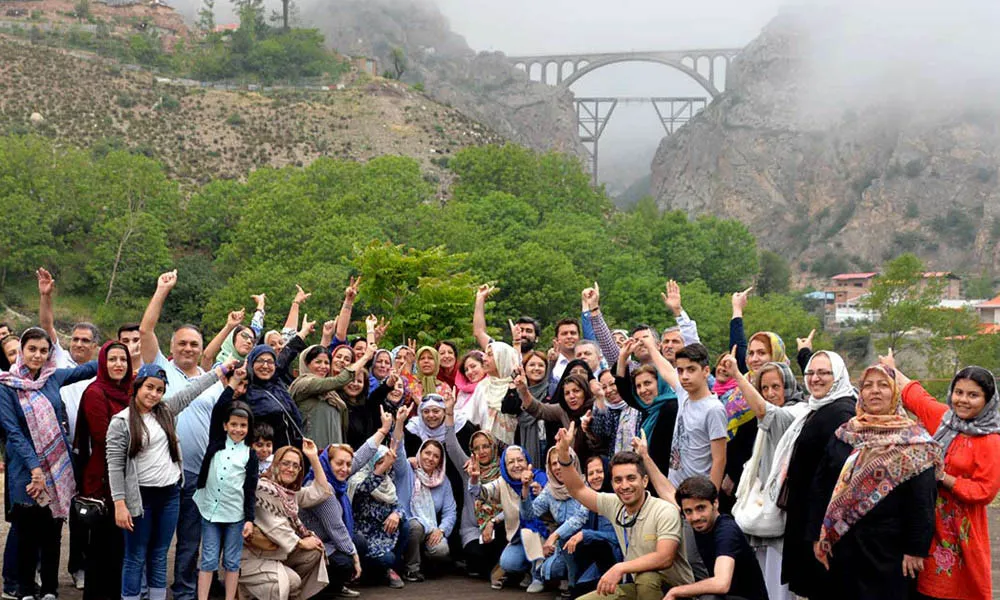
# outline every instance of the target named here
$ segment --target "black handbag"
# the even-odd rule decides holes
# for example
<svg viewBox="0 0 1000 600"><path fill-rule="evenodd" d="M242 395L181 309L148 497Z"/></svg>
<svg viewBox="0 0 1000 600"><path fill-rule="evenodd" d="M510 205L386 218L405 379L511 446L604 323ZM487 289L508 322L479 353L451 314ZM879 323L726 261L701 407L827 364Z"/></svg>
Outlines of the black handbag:
<svg viewBox="0 0 1000 600"><path fill-rule="evenodd" d="M78 495L72 499L71 508L71 512L74 519L88 527L92 527L98 524L107 515L107 506L104 500Z"/></svg>

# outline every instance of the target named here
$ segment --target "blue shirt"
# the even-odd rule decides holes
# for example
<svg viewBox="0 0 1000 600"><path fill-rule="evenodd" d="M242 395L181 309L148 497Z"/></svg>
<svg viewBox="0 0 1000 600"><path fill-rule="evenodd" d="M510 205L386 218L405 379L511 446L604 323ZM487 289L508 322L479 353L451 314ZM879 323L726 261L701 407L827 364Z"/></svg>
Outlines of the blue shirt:
<svg viewBox="0 0 1000 600"><path fill-rule="evenodd" d="M200 395L177 416L176 431L180 446L185 471L197 477L209 443L209 429L212 410L224 388L218 381ZM161 351L153 362L165 370L167 377L167 391L165 396L169 397L188 385L195 378L190 378L175 365L173 361L168 361ZM195 377L202 375L204 371L198 366L198 373Z"/></svg>
<svg viewBox="0 0 1000 600"><path fill-rule="evenodd" d="M246 478L246 470L249 457L250 447L242 441L235 442L227 436L224 448L216 452L209 467L208 476L205 487L197 490L193 497L202 517L208 521L216 523L236 523L244 520L244 485Z"/></svg>

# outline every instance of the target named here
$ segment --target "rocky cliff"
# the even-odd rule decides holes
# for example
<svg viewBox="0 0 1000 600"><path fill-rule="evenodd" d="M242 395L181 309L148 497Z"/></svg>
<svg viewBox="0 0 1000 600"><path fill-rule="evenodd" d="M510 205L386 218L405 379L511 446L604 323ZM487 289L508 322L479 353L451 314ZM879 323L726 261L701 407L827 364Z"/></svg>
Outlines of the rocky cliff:
<svg viewBox="0 0 1000 600"><path fill-rule="evenodd" d="M731 65L726 92L681 131L661 143L652 166L652 192L661 208L738 218L749 226L763 245L798 263L801 270L822 274L835 257L839 267L868 268L905 251L915 252L936 268L968 272L1000 268L1000 191L997 173L1000 162L1000 112L991 94L943 94L933 80L948 70L923 69L896 81L877 71L866 71L866 60L824 64L815 57L828 56L857 42L842 35L846 30L819 16L788 13L779 16Z"/></svg>
<svg viewBox="0 0 1000 600"><path fill-rule="evenodd" d="M330 46L345 54L356 54L377 57L381 69L392 69L391 53L394 48L402 48L409 66L402 78L406 82L423 84L427 94L435 100L449 105L507 138L537 150L557 150L584 156L579 142L571 92L529 81L523 72L510 66L501 53L475 53L460 36L451 31L446 19L431 2L423 0L332 0L306 6L301 9L302 21L321 30Z"/></svg>

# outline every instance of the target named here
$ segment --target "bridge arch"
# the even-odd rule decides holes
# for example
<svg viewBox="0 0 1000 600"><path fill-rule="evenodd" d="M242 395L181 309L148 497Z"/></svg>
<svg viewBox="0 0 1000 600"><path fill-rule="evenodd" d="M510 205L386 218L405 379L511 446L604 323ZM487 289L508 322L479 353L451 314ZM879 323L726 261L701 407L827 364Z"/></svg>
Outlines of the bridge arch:
<svg viewBox="0 0 1000 600"><path fill-rule="evenodd" d="M674 68L694 80L713 97L720 95L721 91L715 86L714 77L711 73L709 77L705 77L694 68L688 66L680 60L674 60L654 55L626 55L599 59L582 66L560 82L561 87L568 87L584 76L599 69L613 64L627 62L644 62L660 64ZM697 58L707 58L710 66L714 65L715 56L703 55ZM725 59L727 68L729 64L729 58L723 55L718 55ZM696 68L698 63L696 59L694 63Z"/></svg>

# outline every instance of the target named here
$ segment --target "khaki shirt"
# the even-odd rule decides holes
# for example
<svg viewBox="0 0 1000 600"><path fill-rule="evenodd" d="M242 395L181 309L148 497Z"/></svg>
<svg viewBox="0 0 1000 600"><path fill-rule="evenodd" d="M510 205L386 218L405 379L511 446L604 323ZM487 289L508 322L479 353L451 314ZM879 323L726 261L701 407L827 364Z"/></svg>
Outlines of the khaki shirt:
<svg viewBox="0 0 1000 600"><path fill-rule="evenodd" d="M634 525L626 529L619 525L619 521L626 522L632 519L625 516L624 505L614 493L597 493L597 512L612 523L626 562L655 552L658 540L672 540L678 542L678 549L671 568L658 571L671 587L693 582L694 578L687 556L682 527L682 520L679 509L675 505L658 498L648 496L635 519Z"/></svg>

